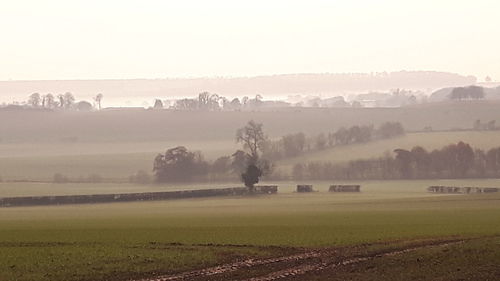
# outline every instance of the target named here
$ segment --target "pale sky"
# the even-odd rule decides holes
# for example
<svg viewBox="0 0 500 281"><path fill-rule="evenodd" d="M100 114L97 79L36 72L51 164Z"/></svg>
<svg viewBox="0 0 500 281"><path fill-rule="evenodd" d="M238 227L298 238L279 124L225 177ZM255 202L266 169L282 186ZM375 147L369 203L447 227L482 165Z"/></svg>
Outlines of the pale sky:
<svg viewBox="0 0 500 281"><path fill-rule="evenodd" d="M217 76L246 76L288 73L319 73L372 72L410 70L437 70L477 76L481 80L488 75L500 82L500 0L453 1L443 0L390 0L272 1L230 1L176 1L132 0L110 1L0 0L0 80L146 78Z"/></svg>

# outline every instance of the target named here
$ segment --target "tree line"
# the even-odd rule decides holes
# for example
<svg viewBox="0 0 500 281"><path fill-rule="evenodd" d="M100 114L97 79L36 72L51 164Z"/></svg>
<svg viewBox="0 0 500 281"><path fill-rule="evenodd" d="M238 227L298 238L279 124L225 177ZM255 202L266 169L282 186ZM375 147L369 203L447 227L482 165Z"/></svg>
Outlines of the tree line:
<svg viewBox="0 0 500 281"><path fill-rule="evenodd" d="M170 104L170 101L163 101L160 99L156 99L154 104L153 109L160 109L169 108L178 110L197 111L235 111L245 109L253 109L261 107L264 103L262 95L257 95L253 98L246 96L241 99L237 98L230 99L214 93L203 92L194 98L185 98L177 100ZM279 102L272 102L278 105L282 103Z"/></svg>
<svg viewBox="0 0 500 281"><path fill-rule="evenodd" d="M276 170L273 161L281 158L297 156L311 149L311 142L316 142L315 149L325 149L329 140L325 140L325 145L317 146L318 139L309 138L303 133L285 135L281 139L272 141L268 139L263 130L263 124L251 121L245 126L236 131L236 141L242 144L242 148L230 155L220 157L212 162L206 161L200 151L189 151L184 145L168 149L165 153L158 154L153 162L153 171L156 182L210 181L229 180L240 177L247 186L252 187L262 177L281 179L287 176ZM376 129L372 126L353 126L349 128L342 128L331 134L333 141L327 145L345 145L358 142L365 142L375 138L387 138L404 134L404 130L401 124L397 122L386 122Z"/></svg>
<svg viewBox="0 0 500 281"><path fill-rule="evenodd" d="M265 140L262 145L263 155L266 159L277 160L285 158L298 156L306 152L322 150L336 146L353 144L358 143L364 143L378 139L385 139L400 136L405 134L405 130L401 123L397 122L385 122L376 128L372 125L357 125L346 128L342 127L334 132L326 134L322 133L315 136L309 137L302 133L288 134L277 140Z"/></svg>
<svg viewBox="0 0 500 281"><path fill-rule="evenodd" d="M477 86L471 85L473 86L463 87L459 87L453 88L451 92L448 97L453 100L468 100L472 99L476 100L483 99L485 96L484 88L479 86Z"/></svg>
<svg viewBox="0 0 500 281"><path fill-rule="evenodd" d="M102 110L102 101L104 97L103 94L97 94L93 99L93 104L87 101L77 101L74 95L69 92L62 94L54 95L50 93L43 95L36 93L31 94L26 101L19 103L14 103L6 106L16 106L20 107L37 109L62 110L66 110L89 111L95 109Z"/></svg>
<svg viewBox="0 0 500 281"><path fill-rule="evenodd" d="M500 177L500 147L488 150L474 149L468 144L461 141L456 144L451 144L439 149L428 151L420 146L416 146L409 150L401 149L394 149L393 154L387 153L379 158L354 160L346 163L319 162L301 163L294 165L292 172L292 178L298 180L308 179L313 180L331 180L340 179L351 180L374 179L432 179L465 178L495 178Z"/></svg>

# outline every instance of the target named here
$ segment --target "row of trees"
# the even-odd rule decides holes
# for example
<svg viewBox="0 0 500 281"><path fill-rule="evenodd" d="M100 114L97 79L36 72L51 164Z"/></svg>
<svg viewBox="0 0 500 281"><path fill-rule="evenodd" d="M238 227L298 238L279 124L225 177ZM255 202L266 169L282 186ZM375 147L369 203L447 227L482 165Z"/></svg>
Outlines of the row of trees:
<svg viewBox="0 0 500 281"><path fill-rule="evenodd" d="M195 98L187 98L176 100L170 108L179 110L200 111L219 111L223 110L230 111L245 109L252 109L260 107L263 103L261 95L256 95L253 99L246 96L241 99L237 98L229 99L220 95L207 92L202 92ZM168 107L161 99L157 99L154 104L153 109L162 109Z"/></svg>
<svg viewBox="0 0 500 281"><path fill-rule="evenodd" d="M293 166L292 177L297 180L308 179L326 179L330 180L337 179L420 179L443 178L494 178L500 176L500 147L486 151L479 149L473 149L470 145L463 142L458 142L430 152L419 146L415 146L411 150L399 149L394 150L394 156L388 153L380 158L355 160L347 163L313 162L304 164L300 163Z"/></svg>
<svg viewBox="0 0 500 281"><path fill-rule="evenodd" d="M373 125L363 126L353 126L349 128L345 128L343 127L336 131L335 133L329 134L329 143L340 145L345 145L355 143L362 143L370 141L374 139L383 139L395 137L400 136L405 134L405 131L401 123L397 122L385 122L375 129Z"/></svg>
<svg viewBox="0 0 500 281"><path fill-rule="evenodd" d="M74 95L69 92L65 92L67 93L57 95L55 96L50 93L43 95L36 93L31 94L25 102L16 105L23 106L31 108L40 109L54 109L71 110L88 111L94 108L100 110L102 107L102 101L104 97L102 94L97 94L93 99L93 104L87 101L77 101Z"/></svg>
<svg viewBox="0 0 500 281"><path fill-rule="evenodd" d="M290 157L294 157L308 151L321 150L334 146L368 142L375 139L385 139L402 135L406 132L400 122L385 122L376 128L372 125L368 125L360 126L356 125L348 128L343 127L332 133L322 133L314 137L307 137L304 133L288 134L277 140L265 140L262 146L263 153L265 158L275 160Z"/></svg>
<svg viewBox="0 0 500 281"><path fill-rule="evenodd" d="M473 100L483 99L485 96L484 88L479 86L476 86L472 85L474 86L463 87L459 87L453 88L452 92L450 93L449 98L453 100L460 100L458 101L464 100L475 99Z"/></svg>

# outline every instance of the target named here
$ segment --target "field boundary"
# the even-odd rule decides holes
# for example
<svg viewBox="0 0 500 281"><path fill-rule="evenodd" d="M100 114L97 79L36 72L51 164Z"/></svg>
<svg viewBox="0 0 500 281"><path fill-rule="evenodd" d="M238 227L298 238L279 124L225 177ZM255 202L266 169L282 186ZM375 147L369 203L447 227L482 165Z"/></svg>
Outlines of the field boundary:
<svg viewBox="0 0 500 281"><path fill-rule="evenodd" d="M49 205L78 204L106 203L119 202L146 201L151 201L194 198L199 198L221 196L238 196L250 194L248 188L244 187L236 187L232 188L208 189L172 191L158 192L134 193L110 194L75 195L45 196L15 197L0 198L0 207L30 206ZM256 186L255 191L251 194L276 194L278 190L278 186Z"/></svg>

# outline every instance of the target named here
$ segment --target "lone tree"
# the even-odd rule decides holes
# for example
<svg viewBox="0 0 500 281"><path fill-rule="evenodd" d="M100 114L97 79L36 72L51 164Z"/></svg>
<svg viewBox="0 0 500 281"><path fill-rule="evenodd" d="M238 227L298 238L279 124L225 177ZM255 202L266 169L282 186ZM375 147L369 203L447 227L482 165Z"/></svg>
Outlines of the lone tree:
<svg viewBox="0 0 500 281"><path fill-rule="evenodd" d="M237 143L243 143L244 149L249 150L249 155L254 161L258 161L258 151L261 150L266 138L265 137L262 127L263 127L262 123L257 123L252 120L247 123L245 127L238 129L236 135L236 139Z"/></svg>
<svg viewBox="0 0 500 281"><path fill-rule="evenodd" d="M240 175L246 187L252 192L254 191L254 185L258 183L265 170L269 165L266 160L259 160L259 151L262 152L262 148L265 142L266 138L262 129L263 125L252 120L247 123L246 126L237 130L236 137L237 143L243 143L244 149L247 149L246 158L246 166L245 171Z"/></svg>
<svg viewBox="0 0 500 281"><path fill-rule="evenodd" d="M97 110L101 110L102 101L103 97L104 97L102 93L98 93L100 94L97 94L94 98L95 103L97 108L99 109Z"/></svg>
<svg viewBox="0 0 500 281"><path fill-rule="evenodd" d="M246 187L248 187L252 192L254 189L254 185L258 183L260 178L263 174L262 170L254 164L249 164L247 167L246 171L242 174L242 179Z"/></svg>

